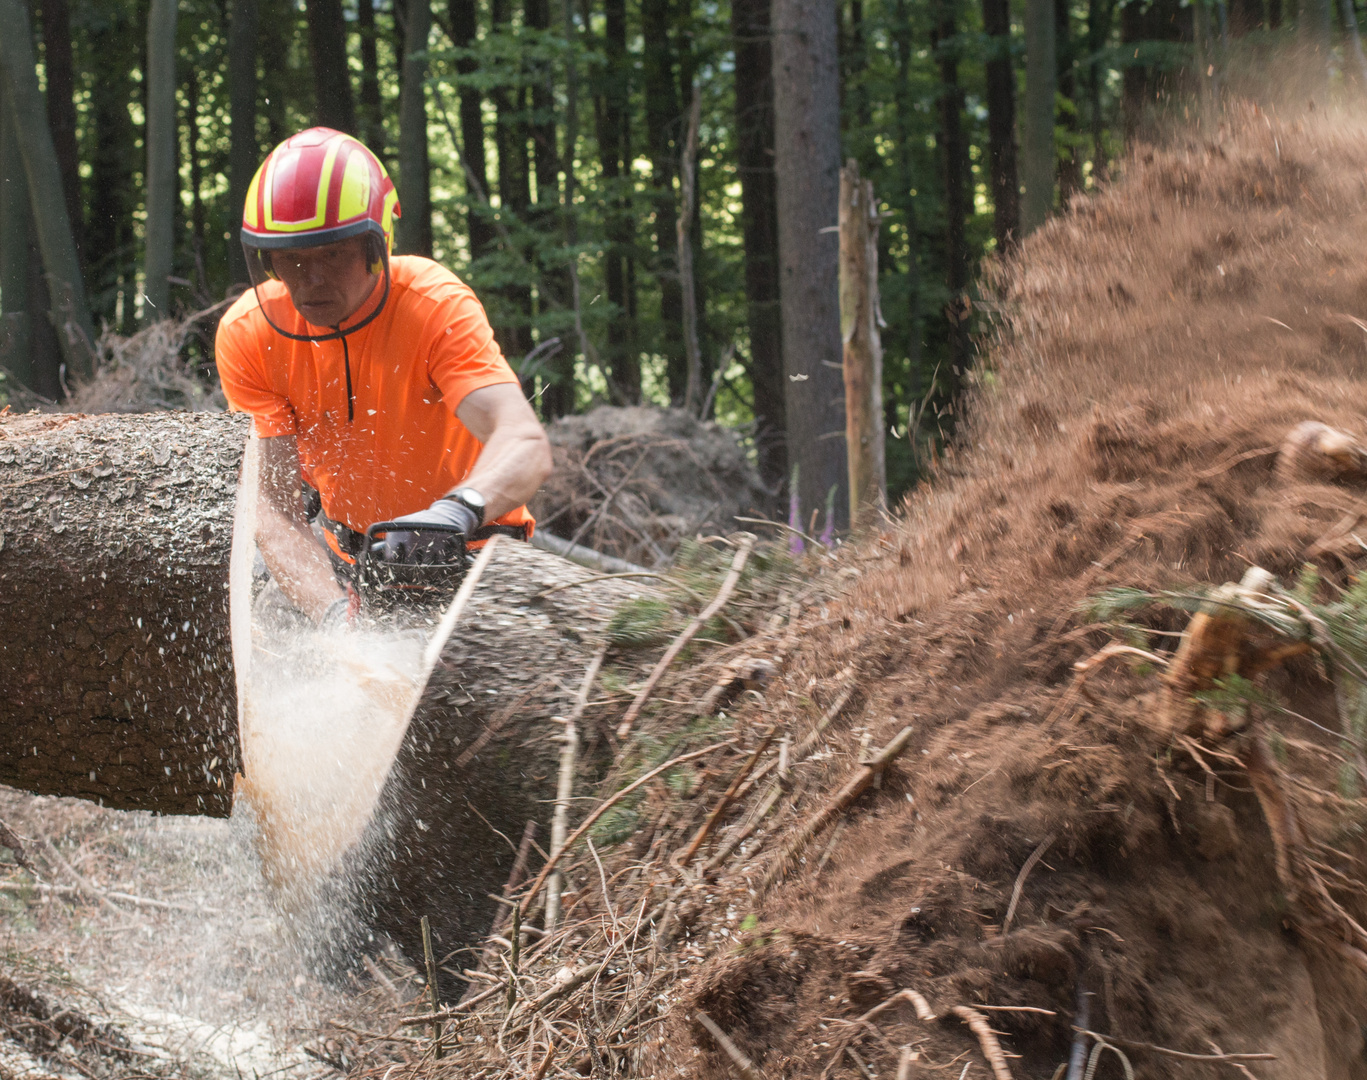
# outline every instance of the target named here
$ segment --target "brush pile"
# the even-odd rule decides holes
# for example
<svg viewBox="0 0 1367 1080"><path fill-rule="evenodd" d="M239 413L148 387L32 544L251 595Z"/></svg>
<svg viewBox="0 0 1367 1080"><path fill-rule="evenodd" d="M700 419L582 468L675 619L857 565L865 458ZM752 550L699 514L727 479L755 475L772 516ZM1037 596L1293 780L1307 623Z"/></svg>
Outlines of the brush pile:
<svg viewBox="0 0 1367 1080"><path fill-rule="evenodd" d="M353 1075L397 1077L1052 1077L1349 1077L1367 1075L1360 1018L1367 1012L1367 803L1362 765L1366 620L1356 575L1367 550L1367 509L1356 449L1364 436L1367 287L1367 131L1355 121L1280 122L1250 108L1214 138L1147 153L1127 163L1125 179L1043 228L996 278L1003 315L960 444L896 529L854 547L807 555L760 630L652 680L585 682L571 727L600 734L615 756L605 780L571 786L565 837L507 888L508 912L479 955L445 960L467 989L432 1012L430 988L330 1034L337 1062ZM691 608L720 592L721 562ZM543 914L561 874L559 918Z"/></svg>

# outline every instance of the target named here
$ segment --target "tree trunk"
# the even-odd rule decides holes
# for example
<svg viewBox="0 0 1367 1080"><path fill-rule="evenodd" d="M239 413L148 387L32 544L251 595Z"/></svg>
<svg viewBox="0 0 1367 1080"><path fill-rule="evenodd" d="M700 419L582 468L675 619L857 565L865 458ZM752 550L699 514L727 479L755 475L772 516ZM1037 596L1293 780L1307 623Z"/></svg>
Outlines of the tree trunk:
<svg viewBox="0 0 1367 1080"><path fill-rule="evenodd" d="M971 360L968 328L969 304L966 290L969 282L969 260L966 235L966 224L970 203L969 183L970 169L967 140L963 124L964 92L959 82L959 43L956 6L957 0L937 0L938 20L932 39L935 44L941 80L940 101L940 139L945 197L945 253L946 285L949 297L944 309L949 350L949 398L956 401L964 388Z"/></svg>
<svg viewBox="0 0 1367 1080"><path fill-rule="evenodd" d="M298 13L292 0L258 0L259 21L263 29L258 38L261 83L259 93L268 132L268 145L276 146L293 132L288 127L287 105L296 82L291 61L292 50L298 37Z"/></svg>
<svg viewBox="0 0 1367 1080"><path fill-rule="evenodd" d="M850 529L868 526L885 506L887 497L882 394L883 355L878 323L878 242L879 218L872 182L860 178L857 162L852 158L841 173L839 216L840 269L839 278L849 484Z"/></svg>
<svg viewBox="0 0 1367 1080"><path fill-rule="evenodd" d="M132 217L138 196L133 183L134 172L139 168L136 134L127 103L137 96L127 56L136 49L140 35L129 12L113 4L105 6L103 19L86 30L92 81L103 90L91 97L89 118L90 134L88 204L85 225L84 261L95 321L108 324L119 333L132 332L137 266Z"/></svg>
<svg viewBox="0 0 1367 1080"><path fill-rule="evenodd" d="M2 79L0 81L0 366L20 385L34 390L34 366L32 361L30 335L30 311L27 303L29 255L29 197L18 148L17 133Z"/></svg>
<svg viewBox="0 0 1367 1080"><path fill-rule="evenodd" d="M405 53L400 101L399 172L399 190L402 213L398 227L401 253L432 256L432 239L427 118L425 100L426 56L431 25L431 0L407 0L405 5L406 21L404 31Z"/></svg>
<svg viewBox="0 0 1367 1080"><path fill-rule="evenodd" d="M609 243L605 255L605 281L609 301L616 312L608 324L606 357L613 398L631 406L641 399L641 366L634 319L634 297L630 295L631 274L629 265L636 238L630 199L630 89L631 63L627 50L627 16L625 0L605 0L605 64L599 79L601 86L601 106L598 139L607 211L606 232Z"/></svg>
<svg viewBox="0 0 1367 1080"><path fill-rule="evenodd" d="M200 153L200 73L192 62L185 78L186 108L186 154L189 165L191 202L190 228L196 276L203 299L207 299L207 281L205 271L206 213L203 197L203 160Z"/></svg>
<svg viewBox="0 0 1367 1080"><path fill-rule="evenodd" d="M1328 66L1331 61L1332 37L1332 16L1330 0L1301 0L1297 29L1300 41L1312 66L1307 70L1308 84L1311 88L1319 88L1326 82L1328 75Z"/></svg>
<svg viewBox="0 0 1367 1080"><path fill-rule="evenodd" d="M1362 86L1367 87L1367 57L1364 53L1361 37L1354 7L1354 0L1340 0L1341 12L1346 34L1359 80Z"/></svg>
<svg viewBox="0 0 1367 1080"><path fill-rule="evenodd" d="M487 215L488 184L482 94L473 81L480 65L473 56L459 56L457 61L460 130L464 165L479 188L479 195L470 194L467 218L471 261L490 253L497 233ZM451 0L448 11L455 48L467 50L475 48L478 32L476 0Z"/></svg>
<svg viewBox="0 0 1367 1080"><path fill-rule="evenodd" d="M28 185L32 220L48 281L52 312L62 354L69 373L76 378L90 378L94 368L93 342L94 336L71 226L64 203L61 173L38 84L27 10L21 0L0 0L0 26L7 28L0 36L0 76L4 82L4 97L16 126L19 148Z"/></svg>
<svg viewBox="0 0 1367 1080"><path fill-rule="evenodd" d="M735 54L734 89L737 169L742 192L742 231L745 265L745 290L750 347L749 372L754 398L758 467L762 480L776 491L789 474L784 440L785 412L778 258L778 232L774 162L774 98L769 0L733 0L731 25Z"/></svg>
<svg viewBox="0 0 1367 1080"><path fill-rule="evenodd" d="M1147 71L1140 58L1140 51L1145 38L1143 17L1140 3L1121 4L1121 47L1123 68L1122 81L1122 109L1123 131L1126 144L1131 145L1140 133L1147 101Z"/></svg>
<svg viewBox="0 0 1367 1080"><path fill-rule="evenodd" d="M1093 178L1099 180L1108 175L1108 161L1105 140L1106 124L1102 109L1102 84L1105 77L1101 53L1106 43L1111 37L1115 6L1114 0L1089 0L1087 18L1088 49L1087 82L1090 121L1093 147Z"/></svg>
<svg viewBox="0 0 1367 1080"><path fill-rule="evenodd" d="M0 550L0 605L8 605L8 621L27 630L0 640L0 695L6 702L7 739L0 741L0 782L44 793L95 798L112 807L226 815L237 761L234 694L227 631L227 563L232 521L232 492L248 421L223 414L176 413L129 417L22 416L0 420L0 495L4 508L4 543Z"/></svg>
<svg viewBox="0 0 1367 1080"><path fill-rule="evenodd" d="M41 10L48 120L62 178L62 188L74 238L79 256L82 246L81 228L83 219L76 131L76 116L74 100L74 70L69 9L66 0L41 0Z"/></svg>
<svg viewBox="0 0 1367 1080"><path fill-rule="evenodd" d="M1075 50L1071 22L1070 0L1055 0L1055 46L1058 74L1057 95L1069 104L1057 109L1056 121L1073 140L1063 149L1057 166L1060 205L1066 207L1070 198L1082 190L1082 165L1075 138L1078 132L1079 111L1075 67Z"/></svg>
<svg viewBox="0 0 1367 1080"><path fill-rule="evenodd" d="M923 328L919 258L921 243L914 190L918 188L913 153L913 140L920 125L914 114L920 102L913 79L919 46L916 41L909 0L894 0L891 37L896 64L897 78L895 94L895 127L897 138L898 183L894 197L901 214L907 244L905 302L907 337L909 424L914 420L918 404L926 392L922 385ZM915 444L916 433L910 431L910 437Z"/></svg>
<svg viewBox="0 0 1367 1080"><path fill-rule="evenodd" d="M530 164L527 147L528 136L523 106L524 90L520 83L510 87L503 83L490 92L496 115L495 143L498 162L498 181L501 215L515 238L525 225L530 204ZM494 325L504 355L521 356L530 350L531 289L525 285L515 284L507 287L505 293L515 313L512 324ZM508 0L491 0L492 25L497 33L510 33L510 14Z"/></svg>
<svg viewBox="0 0 1367 1080"><path fill-rule="evenodd" d="M846 461L840 434L844 427L843 390L838 361L841 352L837 276L838 252L837 222L840 156L839 98L835 6L823 0L775 0L772 8L775 99L775 164L777 184L783 344L789 460L798 473L796 492L804 528L811 523L813 511L833 507L822 528L841 528L845 514Z"/></svg>
<svg viewBox="0 0 1367 1080"><path fill-rule="evenodd" d="M256 132L258 0L232 0L228 45L228 65L230 132L229 156L228 263L232 283L245 283L249 280L244 253L240 243L240 228L247 190L258 166L259 149Z"/></svg>
<svg viewBox="0 0 1367 1080"><path fill-rule="evenodd" d="M1042 225L1053 208L1056 165L1054 134L1057 73L1055 50L1055 0L1026 0L1026 94L1022 151L1023 178L1025 190L1022 206L1022 232L1027 233Z"/></svg>
<svg viewBox="0 0 1367 1080"><path fill-rule="evenodd" d="M682 338L682 299L677 263L675 176L677 153L682 141L681 112L675 79L669 0L641 0L643 42L642 71L648 156L651 162L651 184L654 209L654 272L660 292L660 318L655 349L664 359L671 401L681 402L687 373Z"/></svg>
<svg viewBox="0 0 1367 1080"><path fill-rule="evenodd" d="M173 268L175 244L176 196L176 36L177 0L151 0L147 29L147 68L144 92L146 104L145 144L146 148L146 221L144 267L144 300L149 309L142 313L146 321L155 321L170 316L170 290L168 278Z"/></svg>
<svg viewBox="0 0 1367 1080"><path fill-rule="evenodd" d="M377 37L374 0L358 0L357 24L361 65L358 120L361 139L377 156L385 157L386 141L383 123L383 102L380 87Z"/></svg>
<svg viewBox="0 0 1367 1080"><path fill-rule="evenodd" d="M997 250L1002 253L1010 251L1020 237L1020 197L1017 167L1016 122L1016 77L1010 51L1011 33L1009 0L982 0L982 16L984 32L988 39L985 65L991 188L994 207L994 228Z"/></svg>
<svg viewBox="0 0 1367 1080"><path fill-rule="evenodd" d="M357 131L355 110L348 65L346 25L340 0L307 0L306 9L315 101L314 115L317 124L355 135Z"/></svg>
<svg viewBox="0 0 1367 1080"><path fill-rule="evenodd" d="M317 865L312 843L335 822L326 814L301 820L281 794L263 747L280 749L293 727L269 709L240 719L229 629L228 592L233 503L248 420L230 414L164 413L135 416L23 416L0 419L0 497L6 528L0 554L0 608L26 632L0 638L0 694L6 702L6 739L0 741L0 782L36 792L86 798L124 809L227 815L235 787L263 830L258 840L269 877L294 853ZM273 874L287 901L307 903L330 890L349 902L340 910L308 909L302 943L329 958L353 961L372 930L383 930L413 951L419 915L429 914L445 953L486 933L512 855L491 829L515 836L529 817L546 821L554 787L555 715L563 715L606 626L619 604L643 591L639 582L610 581L529 545L502 540L430 681L426 704L400 739L396 763L371 770L384 785L379 814L352 824L365 835L334 865L314 866L328 880ZM269 666L283 661L240 649L238 670L253 703L268 706ZM317 658L300 649L284 660L286 678L295 683ZM636 677L636 655L608 659ZM352 778L310 774L338 786ZM285 772L298 774L298 758L288 759ZM41 610L54 625L32 619Z"/></svg>

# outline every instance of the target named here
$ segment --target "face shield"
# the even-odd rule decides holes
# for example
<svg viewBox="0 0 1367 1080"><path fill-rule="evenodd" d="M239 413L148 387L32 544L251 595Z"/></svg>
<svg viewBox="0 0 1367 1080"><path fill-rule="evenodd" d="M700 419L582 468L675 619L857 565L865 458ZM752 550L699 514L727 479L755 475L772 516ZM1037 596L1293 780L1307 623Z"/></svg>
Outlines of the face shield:
<svg viewBox="0 0 1367 1080"><path fill-rule="evenodd" d="M349 227L295 235L249 236L244 229L242 241L250 278L260 309L271 328L290 340L320 342L341 339L363 328L379 316L388 299L391 283L387 246L377 227L367 221Z"/></svg>

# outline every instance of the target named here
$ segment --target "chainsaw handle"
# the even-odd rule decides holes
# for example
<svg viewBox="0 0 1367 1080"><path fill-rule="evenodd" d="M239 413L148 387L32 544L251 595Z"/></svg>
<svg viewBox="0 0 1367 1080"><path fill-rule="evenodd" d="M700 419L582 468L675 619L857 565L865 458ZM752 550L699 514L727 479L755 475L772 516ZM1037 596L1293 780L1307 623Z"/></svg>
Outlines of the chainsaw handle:
<svg viewBox="0 0 1367 1080"><path fill-rule="evenodd" d="M370 543L377 539L380 534L386 534L391 531L422 532L420 531L442 532L465 535L465 531L457 527L439 523L408 523L396 521L383 521L372 524L368 527L365 534L367 550Z"/></svg>

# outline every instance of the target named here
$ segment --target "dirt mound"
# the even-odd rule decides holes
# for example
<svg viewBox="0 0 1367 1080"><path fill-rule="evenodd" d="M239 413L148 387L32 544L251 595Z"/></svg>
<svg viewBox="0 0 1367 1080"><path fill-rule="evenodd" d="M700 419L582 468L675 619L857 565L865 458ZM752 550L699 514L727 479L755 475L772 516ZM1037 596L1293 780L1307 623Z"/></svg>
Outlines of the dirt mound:
<svg viewBox="0 0 1367 1080"><path fill-rule="evenodd" d="M669 562L681 540L703 533L726 533L736 530L735 516L759 513L775 501L765 490L742 447L732 434L713 422L701 422L681 410L644 407L600 406L586 414L561 417L548 427L556 467L530 506L541 528L547 528L559 536L644 566Z"/></svg>

